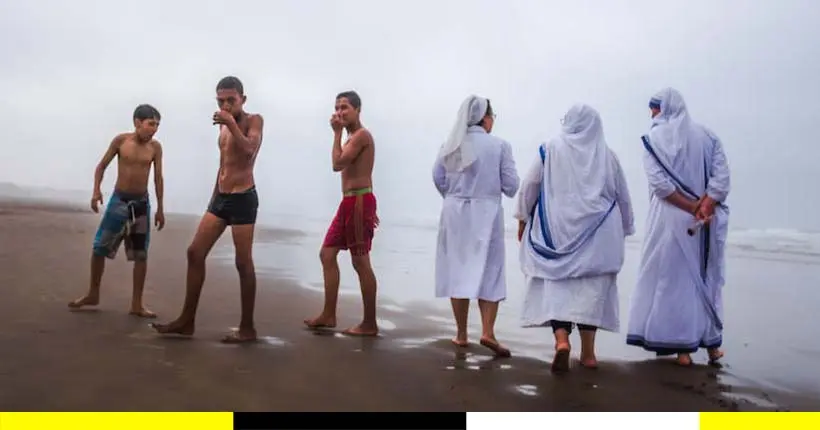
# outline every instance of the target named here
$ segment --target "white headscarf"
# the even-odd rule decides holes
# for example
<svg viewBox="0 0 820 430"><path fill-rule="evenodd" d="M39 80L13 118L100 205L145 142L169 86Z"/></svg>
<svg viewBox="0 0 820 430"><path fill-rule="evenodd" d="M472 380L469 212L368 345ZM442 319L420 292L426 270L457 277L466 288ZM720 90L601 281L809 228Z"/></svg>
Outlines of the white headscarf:
<svg viewBox="0 0 820 430"><path fill-rule="evenodd" d="M665 162L673 164L681 150L686 144L689 137L694 131L692 122L682 95L676 90L672 88L665 88L652 97L650 105L660 105L660 113L652 119L652 128L650 132L650 140L655 151L660 152L659 156L663 157Z"/></svg>
<svg viewBox="0 0 820 430"><path fill-rule="evenodd" d="M447 139L440 149L438 156L443 162L445 167L448 172L460 172L472 164L476 159L475 152L471 144L466 138L468 128L479 124L486 114L488 103L487 99L473 95L471 95L464 100L460 108L454 125Z"/></svg>
<svg viewBox="0 0 820 430"><path fill-rule="evenodd" d="M609 185L610 173L609 151L604 136L600 114L593 108L584 104L576 104L569 109L563 120L561 134L548 145L550 175L548 185L564 205L571 205L576 215L583 214L596 213L609 207L610 202L603 198L605 188ZM559 196L567 198L562 200Z"/></svg>
<svg viewBox="0 0 820 430"><path fill-rule="evenodd" d="M543 166L542 197L546 197L545 212L539 212L537 216L546 216L538 221L533 221L530 225L534 232L531 236L532 244L555 251L565 256L574 254L612 211L614 197L614 174L611 153L604 138L602 122L597 111L588 105L576 104L564 116L561 133L543 145L546 151L546 158ZM579 258L588 258L581 256L556 259L544 259L543 264L549 264L553 274L568 273L578 269ZM549 230L548 236L544 234L541 225L545 225ZM547 243L546 236L551 238L552 244Z"/></svg>

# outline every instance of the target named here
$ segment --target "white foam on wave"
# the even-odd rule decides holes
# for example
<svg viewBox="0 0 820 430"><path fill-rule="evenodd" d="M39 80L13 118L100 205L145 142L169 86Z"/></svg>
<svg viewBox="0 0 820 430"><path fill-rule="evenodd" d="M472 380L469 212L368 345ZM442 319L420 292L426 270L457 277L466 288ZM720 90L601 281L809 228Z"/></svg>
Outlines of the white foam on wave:
<svg viewBox="0 0 820 430"><path fill-rule="evenodd" d="M728 241L731 246L745 248L758 251L795 253L820 256L820 233L806 232L794 229L790 229L771 228L769 229L754 229L736 230L730 231Z"/></svg>
<svg viewBox="0 0 820 430"><path fill-rule="evenodd" d="M392 311L392 312L403 313L407 312L408 311L404 308L394 304L383 304L379 307L385 310Z"/></svg>
<svg viewBox="0 0 820 430"><path fill-rule="evenodd" d="M765 229L745 229L729 230L727 241L729 250L741 250L750 252L773 253L778 253L820 258L820 233L803 231L795 229L777 228L769 228ZM642 243L643 237L638 235L627 238L627 244Z"/></svg>

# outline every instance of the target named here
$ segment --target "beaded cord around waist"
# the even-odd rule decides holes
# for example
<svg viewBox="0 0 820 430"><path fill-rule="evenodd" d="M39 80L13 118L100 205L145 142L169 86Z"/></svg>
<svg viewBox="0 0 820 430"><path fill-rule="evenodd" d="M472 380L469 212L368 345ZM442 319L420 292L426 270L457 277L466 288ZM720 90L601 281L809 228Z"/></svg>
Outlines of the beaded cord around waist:
<svg viewBox="0 0 820 430"><path fill-rule="evenodd" d="M359 196L373 192L372 191L372 187L366 187L364 188L360 188L347 191L346 191L342 194L346 197L351 196Z"/></svg>

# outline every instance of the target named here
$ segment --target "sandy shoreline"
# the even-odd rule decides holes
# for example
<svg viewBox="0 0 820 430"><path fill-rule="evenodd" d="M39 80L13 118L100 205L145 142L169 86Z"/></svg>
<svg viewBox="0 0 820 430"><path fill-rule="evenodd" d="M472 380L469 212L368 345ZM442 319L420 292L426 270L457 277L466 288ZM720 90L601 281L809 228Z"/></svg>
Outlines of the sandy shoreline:
<svg viewBox="0 0 820 430"><path fill-rule="evenodd" d="M258 330L264 341L252 346L221 345L217 339L239 321L238 279L232 268L210 261L194 340L159 339L143 320L126 315L131 286L130 267L122 256L107 265L99 312L69 312L65 304L87 289L90 242L99 216L58 204L0 201L0 279L5 294L0 309L7 323L0 333L0 410L245 410L490 411L667 411L758 410L761 406L725 397L724 393L761 395L756 389L726 386L718 381L718 370L711 368L680 369L665 362L603 362L600 371L577 370L564 377L552 377L544 361L518 357L494 361L482 347L472 346L467 353L455 351L446 338L430 338L434 323L384 309L379 316L396 324L378 339L354 339L332 334L319 336L303 328L301 320L319 310L321 297L286 280L260 274L256 318ZM196 218L169 215L167 228L152 237L145 303L166 322L176 316L183 298L184 252L194 231ZM771 399L776 409L811 410L811 399L783 394ZM360 313L358 300L342 300L339 328L356 323ZM267 229L256 234L272 237L289 233Z"/></svg>

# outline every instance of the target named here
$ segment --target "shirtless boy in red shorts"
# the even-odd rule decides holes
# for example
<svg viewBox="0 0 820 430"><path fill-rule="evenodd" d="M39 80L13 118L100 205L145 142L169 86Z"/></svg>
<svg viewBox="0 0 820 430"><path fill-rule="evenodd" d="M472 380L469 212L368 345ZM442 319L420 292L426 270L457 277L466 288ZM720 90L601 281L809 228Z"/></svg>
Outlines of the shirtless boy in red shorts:
<svg viewBox="0 0 820 430"><path fill-rule="evenodd" d="M335 111L330 120L334 135L332 151L332 167L335 172L341 172L343 198L327 232L320 254L324 277L325 298L323 311L318 317L304 321L309 328L336 328L336 313L340 276L337 257L340 250L349 250L353 267L359 277L363 303L363 320L359 325L346 329L343 334L358 336L378 336L376 316L377 281L371 265L369 254L375 229L378 223L376 198L372 191L372 175L375 153L374 141L369 131L362 126L360 119L361 99L355 91L346 91L336 96ZM343 128L347 131L348 139L345 145L341 144Z"/></svg>

